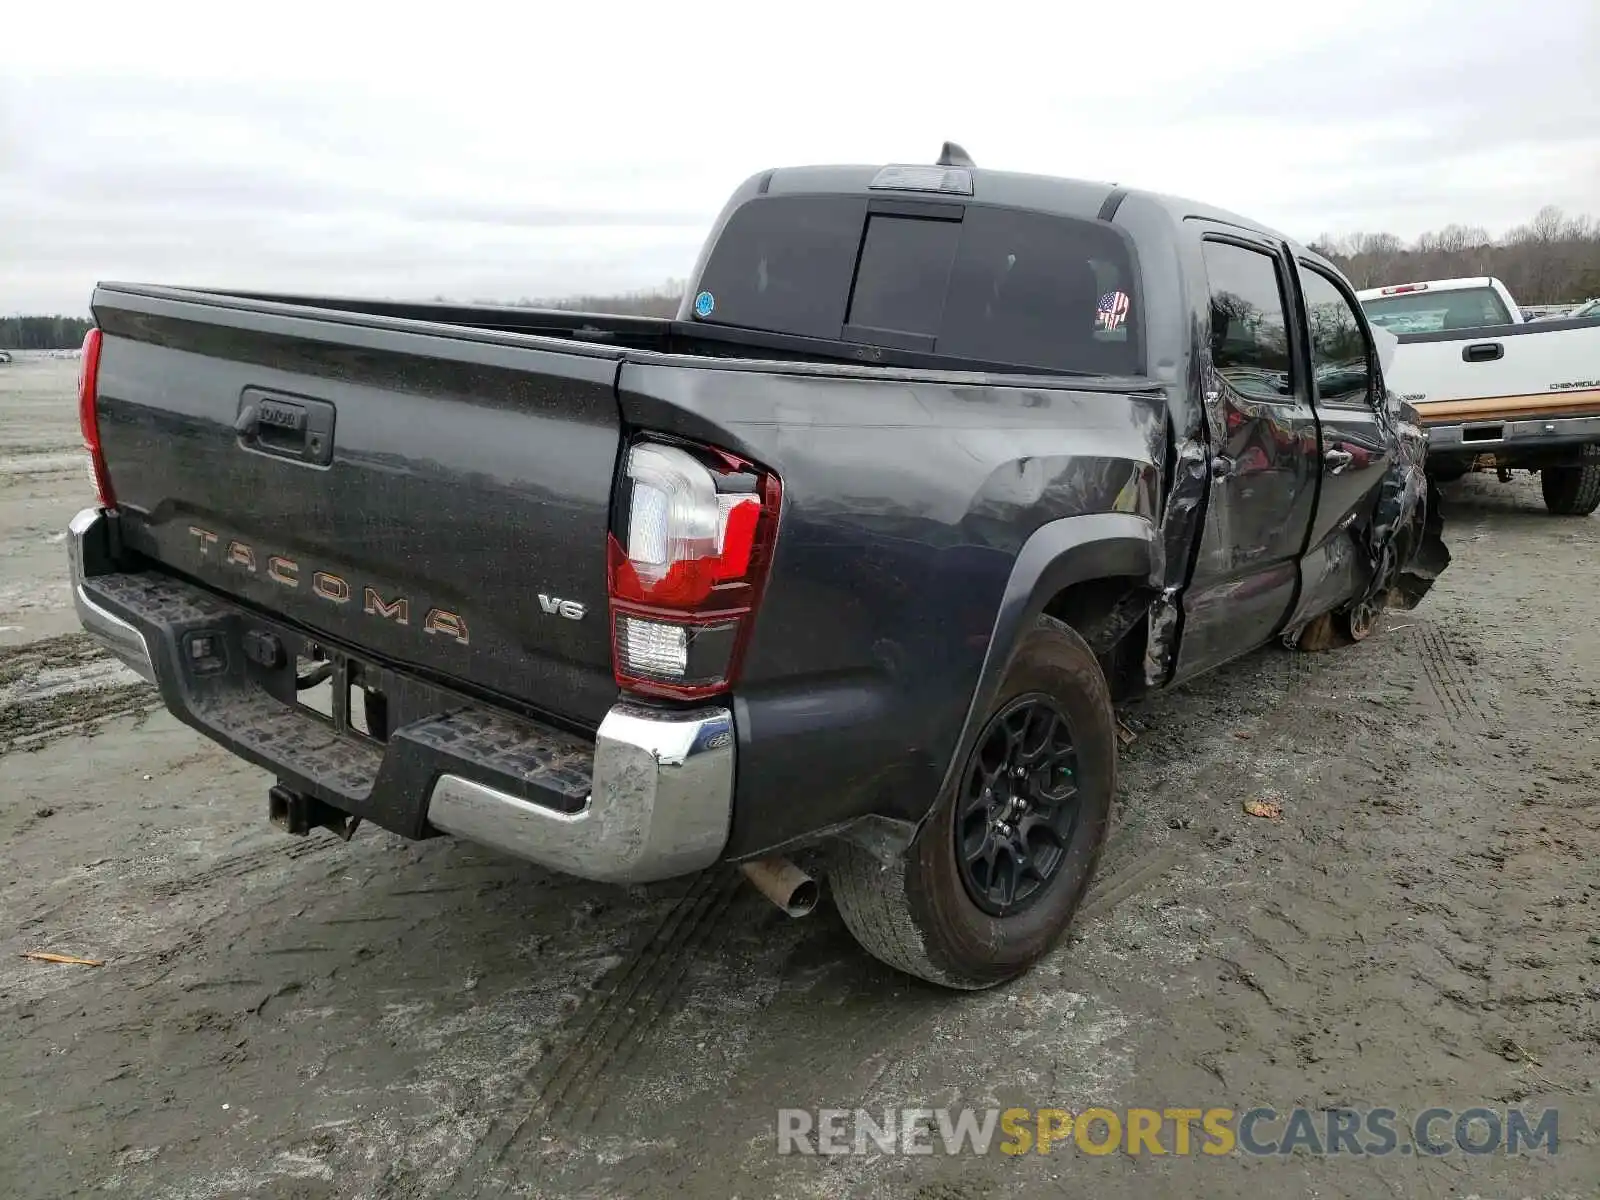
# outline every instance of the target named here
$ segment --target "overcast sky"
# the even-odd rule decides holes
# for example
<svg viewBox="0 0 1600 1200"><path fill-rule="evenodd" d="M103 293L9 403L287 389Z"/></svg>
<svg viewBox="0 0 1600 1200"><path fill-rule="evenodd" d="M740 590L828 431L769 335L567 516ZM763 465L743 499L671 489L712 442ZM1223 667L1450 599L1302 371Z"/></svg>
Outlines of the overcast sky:
<svg viewBox="0 0 1600 1200"><path fill-rule="evenodd" d="M96 279L364 295L504 300L648 287L684 274L727 191L755 170L792 163L930 161L945 138L960 141L981 165L1114 181L1192 196L1249 214L1298 236L1384 229L1407 237L1455 221L1503 231L1549 203L1600 216L1600 5L1594 0L1188 4L1160 2L929 5L884 0L570 4L220 4L15 3L0 28L0 311L83 311Z"/></svg>

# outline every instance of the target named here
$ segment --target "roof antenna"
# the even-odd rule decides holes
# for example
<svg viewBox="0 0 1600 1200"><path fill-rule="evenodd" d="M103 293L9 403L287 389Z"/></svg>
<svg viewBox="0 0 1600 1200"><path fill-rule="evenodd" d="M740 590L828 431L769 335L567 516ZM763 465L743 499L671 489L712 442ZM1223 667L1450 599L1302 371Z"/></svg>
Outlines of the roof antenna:
<svg viewBox="0 0 1600 1200"><path fill-rule="evenodd" d="M971 168L975 168L976 165L966 151L957 143L946 141L943 145L941 153L936 165L943 166Z"/></svg>

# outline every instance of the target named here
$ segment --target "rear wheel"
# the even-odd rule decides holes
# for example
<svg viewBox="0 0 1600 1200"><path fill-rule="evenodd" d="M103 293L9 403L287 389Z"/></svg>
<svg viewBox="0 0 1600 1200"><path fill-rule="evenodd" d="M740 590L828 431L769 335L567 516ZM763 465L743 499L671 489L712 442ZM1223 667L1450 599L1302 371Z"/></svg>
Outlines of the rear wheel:
<svg viewBox="0 0 1600 1200"><path fill-rule="evenodd" d="M1541 486L1547 511L1554 515L1586 516L1600 508L1600 445L1586 445L1580 448L1580 461L1574 465L1543 468L1541 472Z"/></svg>
<svg viewBox="0 0 1600 1200"><path fill-rule="evenodd" d="M889 866L853 844L845 844L831 874L832 891L844 922L864 948L890 966L945 986L972 990L997 985L1024 972L1053 945L1069 923L1091 879L1108 824L1116 773L1115 723L1106 682L1092 651L1072 629L1042 616L1011 662L968 760L906 854Z"/></svg>

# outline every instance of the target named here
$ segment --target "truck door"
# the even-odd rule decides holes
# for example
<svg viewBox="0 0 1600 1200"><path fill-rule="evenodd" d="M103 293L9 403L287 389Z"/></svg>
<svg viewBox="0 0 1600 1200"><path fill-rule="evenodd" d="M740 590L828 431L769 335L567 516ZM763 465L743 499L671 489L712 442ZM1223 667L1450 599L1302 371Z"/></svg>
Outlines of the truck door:
<svg viewBox="0 0 1600 1200"><path fill-rule="evenodd" d="M1183 602L1183 624L1175 679L1193 675L1268 641L1286 621L1299 586L1299 561L1315 505L1320 452L1308 381L1299 363L1300 327L1287 316L1294 310L1289 261L1281 244L1234 229L1208 226L1201 243L1205 293L1196 297L1207 316L1202 337L1203 391L1210 447L1210 487L1201 542Z"/></svg>
<svg viewBox="0 0 1600 1200"><path fill-rule="evenodd" d="M1296 616L1321 613L1365 589L1370 573L1365 540L1392 456L1377 409L1382 400L1376 351L1354 296L1347 285L1312 261L1299 261L1298 279L1304 303L1313 402L1320 427L1320 489L1303 568L1304 578Z"/></svg>

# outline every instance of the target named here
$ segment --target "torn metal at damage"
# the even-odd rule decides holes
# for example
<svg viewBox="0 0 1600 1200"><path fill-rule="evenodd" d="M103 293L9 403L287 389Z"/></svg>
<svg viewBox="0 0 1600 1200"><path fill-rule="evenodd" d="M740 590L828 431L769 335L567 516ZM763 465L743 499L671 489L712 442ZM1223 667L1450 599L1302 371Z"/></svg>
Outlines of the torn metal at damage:
<svg viewBox="0 0 1600 1200"><path fill-rule="evenodd" d="M1439 488L1435 481L1428 479L1417 543L1393 581L1387 600L1396 607L1409 610L1416 607L1451 561L1450 553L1443 540L1443 522Z"/></svg>
<svg viewBox="0 0 1600 1200"><path fill-rule="evenodd" d="M1380 492L1367 549L1372 559L1373 581L1366 600L1386 593L1385 600L1399 608L1414 609L1451 561L1443 539L1443 523L1439 490L1425 472L1430 440L1410 402L1395 398L1382 411L1395 432L1396 458Z"/></svg>
<svg viewBox="0 0 1600 1200"><path fill-rule="evenodd" d="M1171 677L1176 665L1176 649L1180 623L1180 592L1190 565L1189 548L1198 543L1198 531L1210 485L1209 455L1205 442L1192 434L1179 442L1173 466L1172 483L1161 523L1160 578L1155 581L1161 589L1161 598L1151 607L1148 619L1148 637L1143 669L1146 686L1159 687Z"/></svg>

